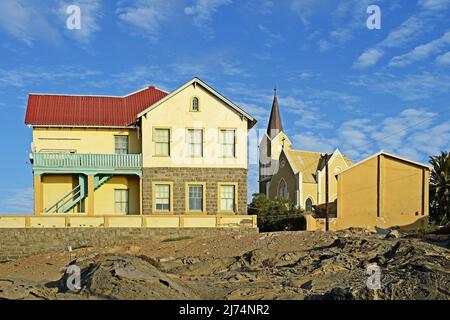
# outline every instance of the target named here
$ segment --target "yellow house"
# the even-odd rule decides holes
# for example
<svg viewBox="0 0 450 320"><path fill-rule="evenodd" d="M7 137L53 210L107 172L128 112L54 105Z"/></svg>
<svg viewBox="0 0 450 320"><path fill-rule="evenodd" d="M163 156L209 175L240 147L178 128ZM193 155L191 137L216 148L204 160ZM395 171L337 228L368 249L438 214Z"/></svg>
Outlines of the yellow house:
<svg viewBox="0 0 450 320"><path fill-rule="evenodd" d="M355 164L337 149L331 154L293 149L291 142L283 130L277 97L275 95L267 131L260 144L259 162L260 170L259 180L260 192L273 199L279 197L288 200L290 204L307 211L307 230L325 230L327 211L330 230L335 230L356 227L373 229L377 226L384 228L396 227L413 228L427 223L429 203L428 197L430 168L426 165L384 152L380 152Z"/></svg>
<svg viewBox="0 0 450 320"><path fill-rule="evenodd" d="M30 155L34 178L34 215L70 214L103 215L205 215L210 214L231 215L246 214L247 184L247 132L257 123L253 117L198 78L194 78L171 93L154 87L148 87L122 97L38 94L29 94L25 123L33 129L32 151Z"/></svg>

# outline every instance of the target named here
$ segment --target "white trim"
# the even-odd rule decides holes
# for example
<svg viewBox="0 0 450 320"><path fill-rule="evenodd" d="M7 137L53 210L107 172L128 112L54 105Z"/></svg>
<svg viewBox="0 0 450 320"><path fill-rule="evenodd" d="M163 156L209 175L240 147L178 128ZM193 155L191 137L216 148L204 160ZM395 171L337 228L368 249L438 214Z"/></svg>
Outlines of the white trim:
<svg viewBox="0 0 450 320"><path fill-rule="evenodd" d="M318 170L317 173L317 203L319 203L321 198L321 184L322 186L321 182L321 178L323 174L324 173L320 170Z"/></svg>
<svg viewBox="0 0 450 320"><path fill-rule="evenodd" d="M48 93L30 93L27 95L52 96L59 96L80 97L96 97L117 98L125 98L132 95L148 89L152 87L156 89L165 93L169 94L170 93L166 91L155 86L148 86L141 89L139 89L133 92L123 96L106 95L102 95L82 94L66 94L60 93L62 94Z"/></svg>
<svg viewBox="0 0 450 320"><path fill-rule="evenodd" d="M256 120L241 108L226 98L218 92L198 78L195 77L189 81L163 98L157 101L138 114L137 117L138 118L142 117L150 111L157 107L177 94L189 86L193 84L198 84L202 86L207 90L213 94L218 98L224 102L236 111L242 115L244 115L247 119L251 121L255 121Z"/></svg>
<svg viewBox="0 0 450 320"><path fill-rule="evenodd" d="M299 177L299 207L302 208L303 204L303 175L301 171L298 175Z"/></svg>
<svg viewBox="0 0 450 320"><path fill-rule="evenodd" d="M333 153L329 160L329 163L332 163L332 160L334 160L337 154L338 155L339 155L345 164L347 168L348 167L349 167L348 163L347 163L342 154L337 147L336 149Z"/></svg>
<svg viewBox="0 0 450 320"><path fill-rule="evenodd" d="M415 165L427 168L431 170L432 166L411 160L395 155L385 152L382 149L381 151L362 160L354 164L340 172L338 175L351 169L367 161L377 157L380 155L386 155L386 156L401 160Z"/></svg>

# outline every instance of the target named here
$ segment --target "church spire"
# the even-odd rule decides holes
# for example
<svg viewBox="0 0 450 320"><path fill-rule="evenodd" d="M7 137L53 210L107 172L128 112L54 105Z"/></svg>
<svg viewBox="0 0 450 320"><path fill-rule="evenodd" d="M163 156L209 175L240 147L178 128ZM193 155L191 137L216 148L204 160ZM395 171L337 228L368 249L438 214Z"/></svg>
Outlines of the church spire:
<svg viewBox="0 0 450 320"><path fill-rule="evenodd" d="M270 116L267 131L267 133L271 139L275 137L280 131L283 131L282 123L280 114L279 109L277 95L277 90L275 86L274 91L274 96L271 113Z"/></svg>

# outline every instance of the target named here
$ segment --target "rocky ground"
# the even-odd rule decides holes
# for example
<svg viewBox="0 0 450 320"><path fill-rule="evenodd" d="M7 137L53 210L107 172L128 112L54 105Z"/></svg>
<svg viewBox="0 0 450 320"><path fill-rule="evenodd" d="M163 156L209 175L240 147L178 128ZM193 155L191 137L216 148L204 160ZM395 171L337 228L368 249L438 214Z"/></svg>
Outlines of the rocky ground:
<svg viewBox="0 0 450 320"><path fill-rule="evenodd" d="M0 299L322 299L450 299L450 285L449 235L423 236L411 235L387 238L383 235L371 233L365 230L346 230L337 232L287 232L265 233L241 236L223 236L206 239L168 239L162 242L131 243L127 245L107 248L82 248L69 252L39 255L0 263ZM67 291L65 269L74 264L81 268L81 290L77 293ZM381 289L367 289L367 266L377 264L381 270Z"/></svg>

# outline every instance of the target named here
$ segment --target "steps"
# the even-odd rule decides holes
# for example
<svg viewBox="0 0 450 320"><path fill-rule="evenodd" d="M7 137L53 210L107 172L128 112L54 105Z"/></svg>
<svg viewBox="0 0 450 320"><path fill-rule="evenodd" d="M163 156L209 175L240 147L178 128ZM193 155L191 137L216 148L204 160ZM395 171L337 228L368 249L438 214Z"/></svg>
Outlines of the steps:
<svg viewBox="0 0 450 320"><path fill-rule="evenodd" d="M83 175L79 175L79 184L73 189L48 208L44 209L46 213L65 213L73 209L76 205L81 204L83 200L87 197L87 186L88 188L87 180L87 176ZM112 175L105 175L101 176L94 176L94 190L98 189L112 177Z"/></svg>

